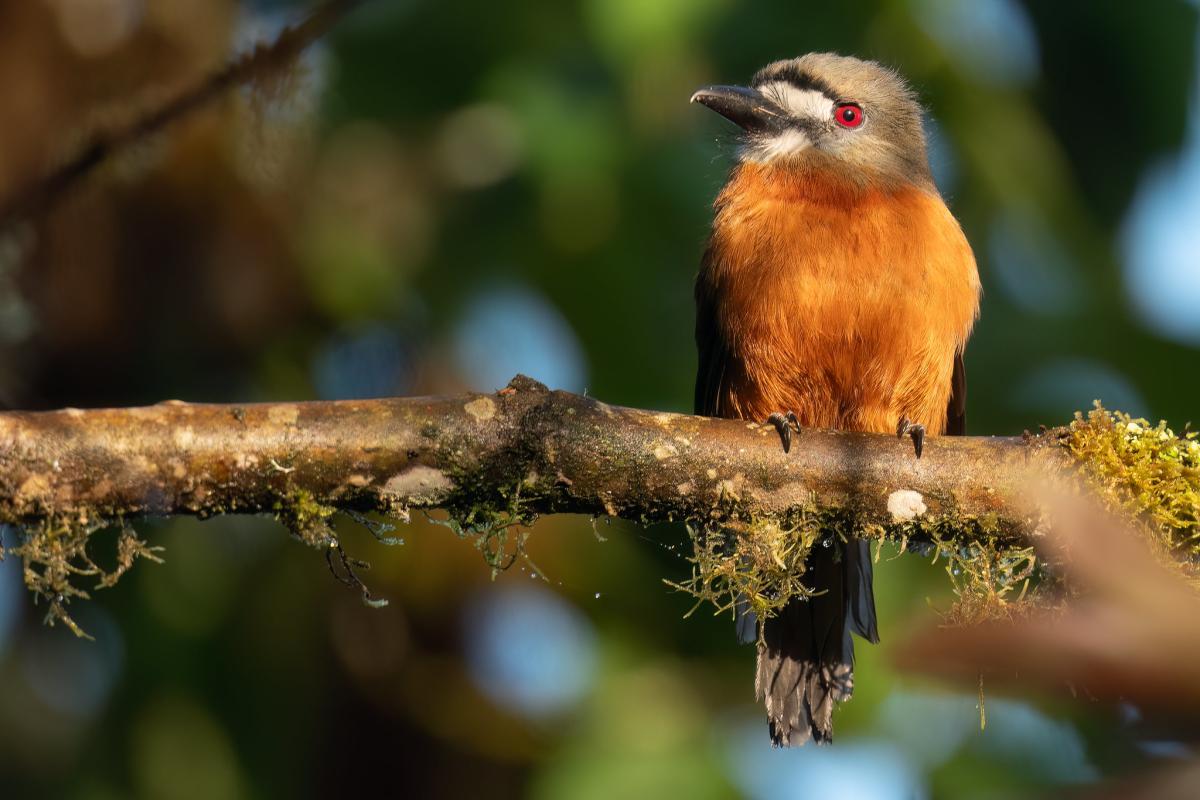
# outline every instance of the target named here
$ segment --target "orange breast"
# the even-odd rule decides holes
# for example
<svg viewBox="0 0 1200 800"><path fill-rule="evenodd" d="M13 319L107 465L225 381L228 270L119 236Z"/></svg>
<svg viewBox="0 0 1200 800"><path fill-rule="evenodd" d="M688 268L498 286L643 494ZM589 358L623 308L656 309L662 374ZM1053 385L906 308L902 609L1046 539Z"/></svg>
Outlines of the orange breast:
<svg viewBox="0 0 1200 800"><path fill-rule="evenodd" d="M925 424L930 432L944 431L954 354L963 347L978 310L979 282L973 255L957 222L937 194L914 186L884 187L856 184L852 178L827 169L784 168L747 164L740 166L717 200L718 213L700 281L707 281L717 302L714 321L733 355L717 409L722 416L763 419L772 412L794 410L803 425L886 432L894 430L900 415Z"/></svg>

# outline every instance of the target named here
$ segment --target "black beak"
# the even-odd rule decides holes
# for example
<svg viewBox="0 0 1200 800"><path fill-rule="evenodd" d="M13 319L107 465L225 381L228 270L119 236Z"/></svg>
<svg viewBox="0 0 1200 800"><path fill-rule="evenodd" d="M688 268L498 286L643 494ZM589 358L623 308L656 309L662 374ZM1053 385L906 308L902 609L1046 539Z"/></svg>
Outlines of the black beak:
<svg viewBox="0 0 1200 800"><path fill-rule="evenodd" d="M769 132L782 129L789 121L785 111L754 88L720 85L703 88L695 92L691 98L691 102L702 104L720 114L746 131L753 133Z"/></svg>

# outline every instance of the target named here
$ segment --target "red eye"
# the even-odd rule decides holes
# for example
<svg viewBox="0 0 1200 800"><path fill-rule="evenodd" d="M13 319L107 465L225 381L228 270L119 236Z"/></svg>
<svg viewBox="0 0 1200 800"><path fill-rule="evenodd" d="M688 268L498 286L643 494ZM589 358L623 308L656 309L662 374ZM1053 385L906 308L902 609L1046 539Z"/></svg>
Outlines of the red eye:
<svg viewBox="0 0 1200 800"><path fill-rule="evenodd" d="M857 104L851 103L844 103L838 105L835 110L835 120L842 126L848 128L858 128L862 123L864 118L862 110Z"/></svg>

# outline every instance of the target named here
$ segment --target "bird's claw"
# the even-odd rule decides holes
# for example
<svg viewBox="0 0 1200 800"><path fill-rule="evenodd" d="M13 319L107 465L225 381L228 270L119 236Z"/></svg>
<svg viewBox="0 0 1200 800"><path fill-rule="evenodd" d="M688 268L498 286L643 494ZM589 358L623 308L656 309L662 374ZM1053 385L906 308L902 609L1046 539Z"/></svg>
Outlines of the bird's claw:
<svg viewBox="0 0 1200 800"><path fill-rule="evenodd" d="M802 430L795 412L789 411L785 413L778 412L772 413L765 421L775 427L780 437L785 454L790 451L793 429L798 433Z"/></svg>
<svg viewBox="0 0 1200 800"><path fill-rule="evenodd" d="M921 458L926 430L924 425L912 422L906 417L901 417L898 422L897 427L897 438L903 438L907 433L911 438L914 446L915 454L918 459Z"/></svg>

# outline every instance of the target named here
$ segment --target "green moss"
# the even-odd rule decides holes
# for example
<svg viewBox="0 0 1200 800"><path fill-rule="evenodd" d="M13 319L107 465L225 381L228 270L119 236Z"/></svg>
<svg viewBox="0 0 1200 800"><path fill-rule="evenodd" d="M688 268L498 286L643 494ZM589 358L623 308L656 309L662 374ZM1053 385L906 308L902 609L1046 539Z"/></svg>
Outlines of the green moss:
<svg viewBox="0 0 1200 800"><path fill-rule="evenodd" d="M288 493L276 500L273 509L277 520L287 528L294 536L310 546L320 549L336 545L337 539L329 521L336 511L334 507L320 504L309 491L302 489L290 489Z"/></svg>
<svg viewBox="0 0 1200 800"><path fill-rule="evenodd" d="M1078 411L1072 424L1060 433L1060 442L1080 463L1082 472L1111 509L1125 512L1145 534L1158 553L1182 571L1194 582L1200 582L1200 442L1195 431L1178 435L1161 420L1156 426L1122 412L1105 410L1098 401L1086 416Z"/></svg>
<svg viewBox="0 0 1200 800"><path fill-rule="evenodd" d="M721 521L689 521L688 530L693 545L691 578L680 583L665 581L668 585L692 595L698 601L689 614L706 602L712 604L718 613L735 613L735 604L742 601L762 620L774 615L793 599L811 597L819 588L805 582L809 556L815 547L831 548L834 558L840 557L844 543L852 536L866 537L882 535L882 528L859 523L853 513L839 509L810 508L796 508L783 520L753 518L742 522L735 510Z"/></svg>
<svg viewBox="0 0 1200 800"><path fill-rule="evenodd" d="M943 538L934 543L933 563L942 562L955 594L955 602L942 616L948 624L967 625L991 619L1013 618L1025 614L1042 600L1040 563L1032 546L1020 547L988 537L968 541Z"/></svg>
<svg viewBox="0 0 1200 800"><path fill-rule="evenodd" d="M803 581L808 556L820 534L820 529L803 514L795 524L784 524L771 520L759 520L737 527L713 527L688 523L688 529L693 545L691 578L681 583L666 582L671 586L694 596L698 601L689 614L705 602L712 603L717 613L734 612L735 604L742 598L760 619L765 619L784 607L792 598L812 596L813 591Z"/></svg>
<svg viewBox="0 0 1200 800"><path fill-rule="evenodd" d="M816 588L804 583L808 556L818 544L838 547L850 537L894 539L906 548L943 564L957 599L943 617L950 624L971 624L987 619L1012 618L1061 601L1057 577L1047 573L1032 546L998 517L948 514L883 525L858 518L851 509L797 509L786 521L762 520L740 521L736 498L712 510L712 517L688 523L693 546L691 578L668 584L723 612L732 612L738 599L745 598L761 620L779 611L790 599L811 596ZM1153 425L1120 412L1109 412L1098 405L1088 414L1077 413L1071 426L1048 433L1048 440L1060 444L1078 459L1082 473L1112 508L1130 516L1159 552L1195 582L1200 583L1200 442L1193 431L1178 436L1163 422Z"/></svg>
<svg viewBox="0 0 1200 800"><path fill-rule="evenodd" d="M24 584L33 594L36 602L47 604L46 623L52 625L60 621L79 637L90 638L68 613L68 606L75 599L89 599L90 595L79 583L84 579L95 579L94 588L108 588L114 586L139 557L158 562L162 560L157 554L162 548L148 546L131 527L120 521L115 565L111 570L100 566L90 551L93 533L109 523L84 517L69 519L54 517L32 526L12 526L18 543L5 551L0 548L0 558L10 555L22 558Z"/></svg>
<svg viewBox="0 0 1200 800"><path fill-rule="evenodd" d="M525 547L532 526L539 515L528 510L522 500L522 489L530 487L530 480L523 480L511 490L502 490L500 502L486 498L462 501L447 509L447 519L443 520L430 517L430 521L450 528L458 537L470 540L483 556L485 561L491 567L493 579L521 559L539 575L541 571L529 560Z"/></svg>
<svg viewBox="0 0 1200 800"><path fill-rule="evenodd" d="M703 525L692 523L688 528L693 545L691 578L680 583L666 583L697 598L696 608L708 602L719 612L734 613L735 603L742 598L761 621L775 614L793 599L809 597L821 588L805 583L809 556L815 547L831 548L832 557L839 558L846 542L853 538L893 539L902 547L944 563L958 600L944 615L948 622L962 623L1013 615L1026 606L1031 584L1036 584L1038 562L1032 548L1018 545L1013 532L1005 529L995 517L944 515L885 525L867 521L849 510L804 508L792 513L787 521L756 520L746 523L732 521Z"/></svg>

